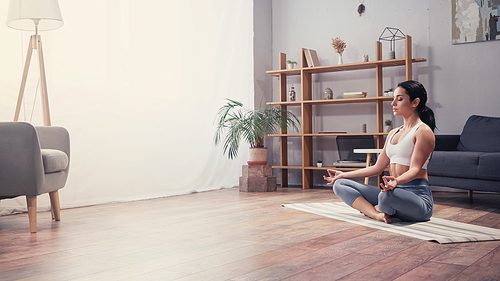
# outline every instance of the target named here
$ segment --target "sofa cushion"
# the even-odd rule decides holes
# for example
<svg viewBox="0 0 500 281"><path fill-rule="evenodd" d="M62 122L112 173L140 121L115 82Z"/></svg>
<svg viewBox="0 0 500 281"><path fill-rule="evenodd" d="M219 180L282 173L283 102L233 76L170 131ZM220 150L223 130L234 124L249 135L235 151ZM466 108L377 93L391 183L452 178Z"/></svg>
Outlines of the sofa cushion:
<svg viewBox="0 0 500 281"><path fill-rule="evenodd" d="M68 167L69 161L68 156L63 151L52 149L41 149L42 159L45 173L50 173L62 171Z"/></svg>
<svg viewBox="0 0 500 281"><path fill-rule="evenodd" d="M486 153L482 152L456 151L434 151L430 160L427 171L429 175L463 178L478 178L478 174L477 174L480 156Z"/></svg>
<svg viewBox="0 0 500 281"><path fill-rule="evenodd" d="M457 150L464 151L498 152L500 152L500 117L490 117L474 115L469 117L465 125L461 135Z"/></svg>
<svg viewBox="0 0 500 281"><path fill-rule="evenodd" d="M478 177L482 179L493 180L500 180L500 153L485 153L479 157L478 176Z"/></svg>

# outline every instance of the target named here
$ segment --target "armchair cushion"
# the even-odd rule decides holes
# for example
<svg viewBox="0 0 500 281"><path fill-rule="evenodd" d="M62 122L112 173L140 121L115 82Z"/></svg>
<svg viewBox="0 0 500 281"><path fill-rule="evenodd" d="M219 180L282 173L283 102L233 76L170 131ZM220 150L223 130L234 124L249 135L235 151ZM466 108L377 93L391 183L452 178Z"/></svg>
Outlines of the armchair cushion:
<svg viewBox="0 0 500 281"><path fill-rule="evenodd" d="M69 160L67 154L62 151L54 149L41 149L42 158L44 170L45 174L49 173L58 172L64 170L68 167Z"/></svg>

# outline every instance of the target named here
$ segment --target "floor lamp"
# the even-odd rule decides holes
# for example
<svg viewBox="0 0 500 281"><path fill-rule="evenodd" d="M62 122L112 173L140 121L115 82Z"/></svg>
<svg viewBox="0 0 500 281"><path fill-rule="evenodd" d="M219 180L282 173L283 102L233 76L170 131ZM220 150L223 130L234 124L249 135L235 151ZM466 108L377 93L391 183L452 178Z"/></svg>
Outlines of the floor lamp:
<svg viewBox="0 0 500 281"><path fill-rule="evenodd" d="M62 17L58 2L57 0L10 0L7 21L7 26L15 29L29 31L36 31L30 38L24 69L14 117L14 121L18 121L30 64L33 51L38 50L41 94L42 101L43 119L44 126L50 126L51 124L48 97L45 71L41 37L37 31L41 31L57 29L63 25Z"/></svg>

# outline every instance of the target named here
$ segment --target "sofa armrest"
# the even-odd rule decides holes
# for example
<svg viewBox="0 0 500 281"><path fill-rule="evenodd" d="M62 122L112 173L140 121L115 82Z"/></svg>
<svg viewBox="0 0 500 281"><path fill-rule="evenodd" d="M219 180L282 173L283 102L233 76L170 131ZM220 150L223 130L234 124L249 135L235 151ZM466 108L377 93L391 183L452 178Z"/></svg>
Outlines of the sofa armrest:
<svg viewBox="0 0 500 281"><path fill-rule="evenodd" d="M460 135L435 135L436 140L435 143L435 151L456 151L457 149L458 144L460 140Z"/></svg>
<svg viewBox="0 0 500 281"><path fill-rule="evenodd" d="M36 130L31 124L22 122L0 122L0 129L0 196L36 195L37 191L44 183L44 171L40 147Z"/></svg>

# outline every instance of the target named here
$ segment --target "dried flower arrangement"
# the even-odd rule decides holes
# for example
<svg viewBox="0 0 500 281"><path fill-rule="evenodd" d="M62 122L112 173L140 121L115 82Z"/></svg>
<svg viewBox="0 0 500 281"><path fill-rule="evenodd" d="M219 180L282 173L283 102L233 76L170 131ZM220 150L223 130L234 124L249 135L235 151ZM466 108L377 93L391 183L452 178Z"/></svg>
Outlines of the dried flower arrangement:
<svg viewBox="0 0 500 281"><path fill-rule="evenodd" d="M340 37L336 37L335 39L332 39L332 43L331 44L335 51L341 55L342 55L346 47L346 43L342 40L341 41Z"/></svg>

